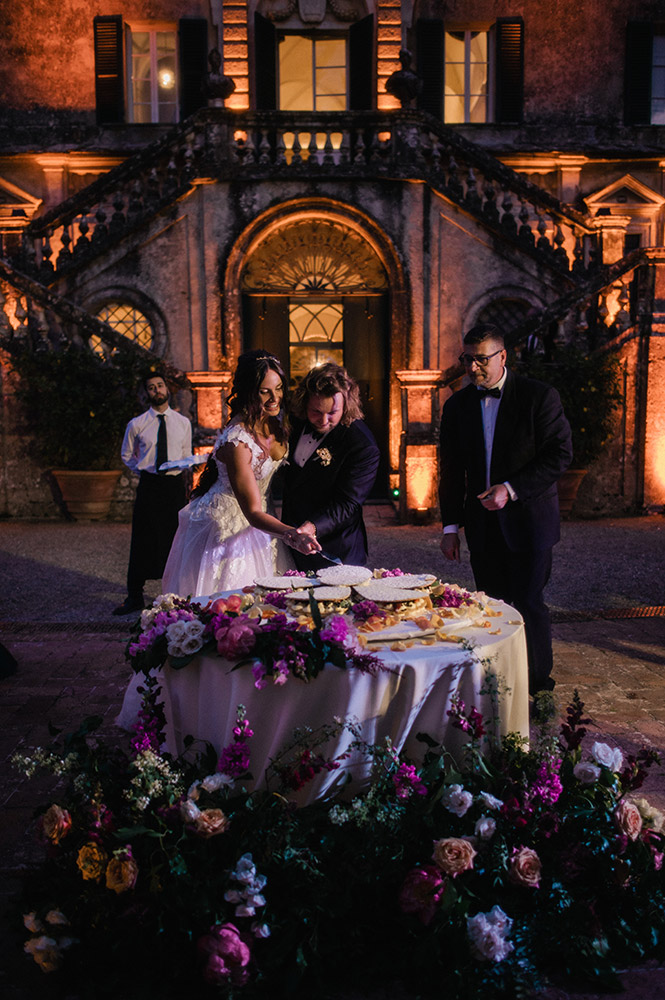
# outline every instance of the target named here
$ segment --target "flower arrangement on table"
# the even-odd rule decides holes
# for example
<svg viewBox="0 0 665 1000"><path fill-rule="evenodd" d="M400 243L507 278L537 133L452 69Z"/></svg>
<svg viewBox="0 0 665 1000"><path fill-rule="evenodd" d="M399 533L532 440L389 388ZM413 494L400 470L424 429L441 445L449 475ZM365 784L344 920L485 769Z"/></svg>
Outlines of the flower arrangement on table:
<svg viewBox="0 0 665 1000"><path fill-rule="evenodd" d="M401 984L413 995L451 998L524 996L550 982L607 990L618 987L617 970L646 958L665 958L665 817L638 793L655 753L649 749L627 758L616 748L587 737L583 706L576 695L559 730L546 718L529 746L513 734L480 753L486 722L457 699L448 712L469 740L463 761L452 762L444 749L423 733L423 761L403 759L390 744L365 744L354 730L355 746L373 762L373 779L368 791L351 800L338 791L334 798L297 809L290 794L323 766L336 767L325 755L326 740L345 723L338 721L322 732L300 731L274 764L276 788L247 794L243 783L251 768L252 727L240 707L232 741L218 757L209 747L195 760L175 759L159 751L159 735L145 718L129 753L96 736L92 719L54 746L14 760L29 775L44 767L59 777L51 799L41 810L35 826L47 849L44 863L26 875L18 906L29 935L24 947L42 971L62 977L63 988L84 998L199 995L232 998L320 996L334 988L376 989Z"/></svg>
<svg viewBox="0 0 665 1000"><path fill-rule="evenodd" d="M343 670L350 666L363 672L376 673L382 665L373 654L354 648L349 627L342 616L332 616L322 619L315 601L311 601L312 627L307 627L268 604L256 604L250 594L234 594L214 600L204 606L173 594L161 595L150 609L144 610L126 649L126 654L135 671L147 673L162 666L168 658L173 669L185 668L197 654L216 654L234 663L234 669L247 665L251 667L257 688L265 687L269 680L278 685L284 684L290 676L309 682L329 663Z"/></svg>

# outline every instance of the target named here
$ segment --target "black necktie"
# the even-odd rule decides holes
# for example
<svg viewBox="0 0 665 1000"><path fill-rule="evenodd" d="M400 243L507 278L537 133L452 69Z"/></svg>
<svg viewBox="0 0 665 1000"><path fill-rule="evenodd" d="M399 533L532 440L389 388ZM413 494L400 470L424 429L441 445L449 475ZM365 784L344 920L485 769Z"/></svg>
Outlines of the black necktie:
<svg viewBox="0 0 665 1000"><path fill-rule="evenodd" d="M160 466L168 460L167 432L164 414L158 414L159 426L157 437L156 462L156 468L159 474L165 474L167 470L161 470Z"/></svg>
<svg viewBox="0 0 665 1000"><path fill-rule="evenodd" d="M479 389L478 393L481 400L485 399L488 396L495 398L501 398L501 389L497 388L490 388L488 389Z"/></svg>

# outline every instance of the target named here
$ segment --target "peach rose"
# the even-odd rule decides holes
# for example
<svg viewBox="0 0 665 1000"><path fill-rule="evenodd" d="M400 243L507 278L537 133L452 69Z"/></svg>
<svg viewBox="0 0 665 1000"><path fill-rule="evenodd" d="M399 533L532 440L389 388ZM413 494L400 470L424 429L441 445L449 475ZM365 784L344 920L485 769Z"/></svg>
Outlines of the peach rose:
<svg viewBox="0 0 665 1000"><path fill-rule="evenodd" d="M129 854L113 857L109 862L106 871L106 887L119 894L134 888L137 880L139 868L137 863L133 857Z"/></svg>
<svg viewBox="0 0 665 1000"><path fill-rule="evenodd" d="M643 822L639 809L634 803L623 798L618 804L614 813L614 819L621 833L625 835L631 840L636 840L640 833L642 828Z"/></svg>
<svg viewBox="0 0 665 1000"><path fill-rule="evenodd" d="M105 872L108 859L106 852L96 842L90 841L79 850L77 860L77 864L83 876L84 880L100 880L103 876Z"/></svg>
<svg viewBox="0 0 665 1000"><path fill-rule="evenodd" d="M230 822L222 810L214 808L202 810L194 817L192 825L195 831L203 837L208 838L224 832L228 827Z"/></svg>
<svg viewBox="0 0 665 1000"><path fill-rule="evenodd" d="M447 874L453 877L473 867L473 859L477 853L468 839L462 838L445 838L435 842L432 858L438 867Z"/></svg>
<svg viewBox="0 0 665 1000"><path fill-rule="evenodd" d="M509 875L512 881L518 884L534 888L539 888L542 867L539 857L535 851L526 847L522 847L514 850L510 862Z"/></svg>
<svg viewBox="0 0 665 1000"><path fill-rule="evenodd" d="M65 837L72 827L72 822L71 817L68 811L53 803L43 815L41 819L41 829L45 836L55 844L59 843L62 838Z"/></svg>

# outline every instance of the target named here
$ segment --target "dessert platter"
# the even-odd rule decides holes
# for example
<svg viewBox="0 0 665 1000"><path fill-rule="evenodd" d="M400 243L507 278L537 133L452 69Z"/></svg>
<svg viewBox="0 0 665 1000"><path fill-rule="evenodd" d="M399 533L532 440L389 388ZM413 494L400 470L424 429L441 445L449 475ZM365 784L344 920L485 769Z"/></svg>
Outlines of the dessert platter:
<svg viewBox="0 0 665 1000"><path fill-rule="evenodd" d="M469 629L483 628L493 635L501 634L498 620L503 614L497 603L481 592L472 592L455 584L443 582L432 574L403 573L399 570L371 569L366 567L341 564L319 569L315 576L291 575L262 577L256 580L254 586L243 588L254 602L254 610L265 617L284 612L304 626L314 627L315 606L321 619L334 615L346 615L359 646L375 651L383 649L403 650L414 644L431 645L443 642L459 643L469 641Z"/></svg>

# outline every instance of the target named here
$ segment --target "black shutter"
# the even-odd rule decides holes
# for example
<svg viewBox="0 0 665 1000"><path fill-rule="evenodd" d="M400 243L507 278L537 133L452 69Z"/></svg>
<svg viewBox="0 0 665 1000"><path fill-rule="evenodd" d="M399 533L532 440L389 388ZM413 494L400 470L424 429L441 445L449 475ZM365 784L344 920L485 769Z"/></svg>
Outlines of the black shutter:
<svg viewBox="0 0 665 1000"><path fill-rule="evenodd" d="M113 16L96 16L93 21L94 37L96 110L98 124L115 124L125 122L123 58L123 24L121 15Z"/></svg>
<svg viewBox="0 0 665 1000"><path fill-rule="evenodd" d="M443 119L444 67L444 23L438 19L419 19L416 24L417 70L423 85L417 101L419 110L427 112L439 119Z"/></svg>
<svg viewBox="0 0 665 1000"><path fill-rule="evenodd" d="M628 22L626 30L626 45L624 91L624 123L632 125L651 124L651 96L653 53L653 25L648 22Z"/></svg>
<svg viewBox="0 0 665 1000"><path fill-rule="evenodd" d="M375 106L376 57L375 42L374 15L370 15L351 25L349 33L349 110L372 110Z"/></svg>
<svg viewBox="0 0 665 1000"><path fill-rule="evenodd" d="M523 119L524 87L524 25L521 18L498 18L496 24L495 51L496 55L495 78L495 122L521 123Z"/></svg>
<svg viewBox="0 0 665 1000"><path fill-rule="evenodd" d="M208 22L201 18L187 18L179 20L179 95L181 120L187 118L207 103L203 90L203 83L208 67Z"/></svg>
<svg viewBox="0 0 665 1000"><path fill-rule="evenodd" d="M254 75L255 105L257 110L275 110L277 106L277 89L276 34L274 24L268 19L255 12L254 31Z"/></svg>

